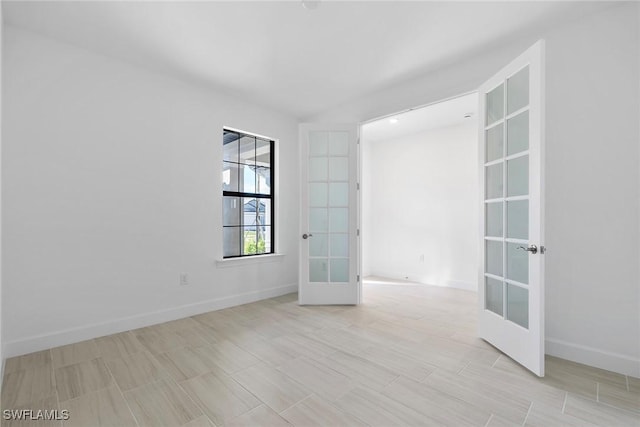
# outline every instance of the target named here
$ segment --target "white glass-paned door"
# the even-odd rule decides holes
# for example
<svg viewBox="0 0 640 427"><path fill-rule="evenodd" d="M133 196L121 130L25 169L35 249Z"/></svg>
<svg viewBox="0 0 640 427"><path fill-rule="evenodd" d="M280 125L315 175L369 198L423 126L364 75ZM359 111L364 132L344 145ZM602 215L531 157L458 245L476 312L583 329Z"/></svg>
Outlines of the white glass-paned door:
<svg viewBox="0 0 640 427"><path fill-rule="evenodd" d="M357 254L358 244L357 221L358 198L357 177L357 127L353 125L322 125L306 124L300 126L301 154L301 221L300 244L299 300L300 304L358 304L360 299L360 289Z"/></svg>
<svg viewBox="0 0 640 427"><path fill-rule="evenodd" d="M543 97L543 44L541 40L480 87L481 180L482 212L481 252L483 261L479 289L479 335L538 375L544 376L544 312L542 203Z"/></svg>

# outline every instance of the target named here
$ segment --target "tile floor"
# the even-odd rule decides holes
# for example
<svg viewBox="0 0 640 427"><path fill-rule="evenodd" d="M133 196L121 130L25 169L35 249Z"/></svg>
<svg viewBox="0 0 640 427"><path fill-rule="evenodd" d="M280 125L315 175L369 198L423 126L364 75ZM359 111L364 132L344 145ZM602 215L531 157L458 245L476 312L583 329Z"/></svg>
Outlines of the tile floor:
<svg viewBox="0 0 640 427"><path fill-rule="evenodd" d="M2 393L2 409L67 410L70 418L65 421L2 421L2 426L24 425L47 426L281 426L408 426L431 425L458 426L640 426L640 379L630 377L550 357L546 360L547 375L542 380L532 375L491 346L475 337L476 293L414 284L365 284L365 303L356 307L299 307L293 294L39 352L7 360Z"/></svg>

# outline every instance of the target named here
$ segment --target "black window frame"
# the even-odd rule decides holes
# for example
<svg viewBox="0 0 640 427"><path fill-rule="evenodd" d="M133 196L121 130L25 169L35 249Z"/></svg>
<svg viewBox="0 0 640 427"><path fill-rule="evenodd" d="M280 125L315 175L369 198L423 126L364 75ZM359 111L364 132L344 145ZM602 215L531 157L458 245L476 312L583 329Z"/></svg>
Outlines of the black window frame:
<svg viewBox="0 0 640 427"><path fill-rule="evenodd" d="M223 213L223 235L225 228L239 228L239 255L225 255L225 240L223 237L223 259L243 258L261 256L267 255L275 253L275 216L276 212L275 205L275 140L270 138L229 128L223 128L223 151L225 143L225 134L230 133L238 135L237 141L241 141L245 137L254 138L254 150L258 141L269 142L269 194L263 194L256 188L254 193L250 192L225 190L223 181L223 210L224 208L224 197L237 197L241 202L241 208L239 214L241 218L239 225L224 225L224 210ZM258 253L259 243L259 234L257 229L260 225L256 223L256 253L244 253L245 234L244 231L248 226L244 224L244 206L242 202L246 197L256 201L257 214L259 217L261 199L270 201L269 205L270 213L270 224L267 225L270 231L270 247L268 251ZM247 165L241 161L240 151L241 147L238 142L238 162L226 160L223 155L223 171L226 164ZM243 169L238 168L238 174Z"/></svg>

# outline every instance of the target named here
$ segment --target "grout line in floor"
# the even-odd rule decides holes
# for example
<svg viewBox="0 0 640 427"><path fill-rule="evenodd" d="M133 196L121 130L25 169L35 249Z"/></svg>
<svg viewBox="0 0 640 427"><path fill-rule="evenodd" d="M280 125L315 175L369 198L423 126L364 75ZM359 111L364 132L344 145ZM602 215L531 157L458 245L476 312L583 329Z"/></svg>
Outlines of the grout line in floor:
<svg viewBox="0 0 640 427"><path fill-rule="evenodd" d="M494 416L492 413L491 413L487 421L484 426L485 427L489 426L490 423Z"/></svg>
<svg viewBox="0 0 640 427"><path fill-rule="evenodd" d="M165 374L167 378L174 382L187 397L196 407L200 409L203 415L213 426L217 425L208 415L204 408L196 402L186 390L182 386L179 381L175 380L170 374L168 370L164 367L156 357L156 355L150 353L152 358L159 368ZM197 375L199 376L206 375L205 374Z"/></svg>
<svg viewBox="0 0 640 427"><path fill-rule="evenodd" d="M491 366L491 368L494 368L495 366L498 362L502 356L502 354L499 354L498 357Z"/></svg>
<svg viewBox="0 0 640 427"><path fill-rule="evenodd" d="M596 402L600 402L600 398L599 393L600 386L599 382L596 382Z"/></svg>
<svg viewBox="0 0 640 427"><path fill-rule="evenodd" d="M458 375L468 367L471 363L471 361L468 362L461 368L456 372L456 375Z"/></svg>
<svg viewBox="0 0 640 427"><path fill-rule="evenodd" d="M51 361L51 374L53 378L54 391L58 408L58 410L62 411L63 409L61 406L61 404L57 388L57 381L55 375L55 371L53 367L53 355L51 349L48 350ZM59 422L61 427L63 427L65 423L61 419Z"/></svg>
<svg viewBox="0 0 640 427"><path fill-rule="evenodd" d="M566 413L565 412L566 405L568 398L568 392L565 392L565 396L563 404L561 411L562 414Z"/></svg>
<svg viewBox="0 0 640 427"><path fill-rule="evenodd" d="M528 410L526 415L523 421L522 426L525 426L532 409L534 404L532 401L531 403Z"/></svg>
<svg viewBox="0 0 640 427"><path fill-rule="evenodd" d="M124 402L131 414L133 419L137 426L141 426L137 419L130 406L129 403L124 395L124 394L116 380L107 363L105 362L104 364L112 379L113 383L123 399Z"/></svg>

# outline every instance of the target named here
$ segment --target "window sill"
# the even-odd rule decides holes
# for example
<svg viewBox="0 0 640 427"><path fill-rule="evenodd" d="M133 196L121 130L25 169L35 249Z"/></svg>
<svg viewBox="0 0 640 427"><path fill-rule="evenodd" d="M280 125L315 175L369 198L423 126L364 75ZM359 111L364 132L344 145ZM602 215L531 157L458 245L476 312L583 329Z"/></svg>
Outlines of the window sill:
<svg viewBox="0 0 640 427"><path fill-rule="evenodd" d="M223 268L243 266L248 265L277 262L282 262L285 255L280 253L276 253L274 254L270 254L244 257L221 259L215 261L216 266L219 268Z"/></svg>

